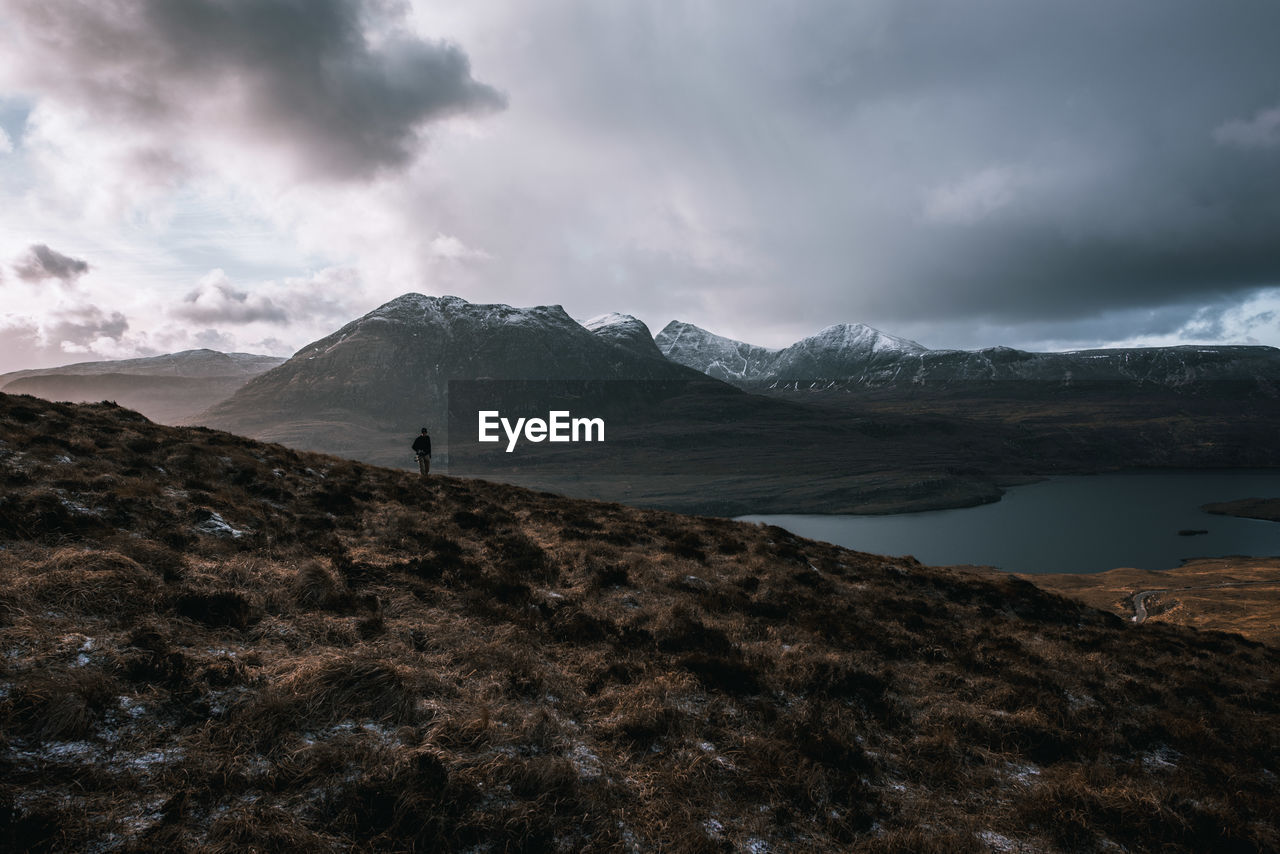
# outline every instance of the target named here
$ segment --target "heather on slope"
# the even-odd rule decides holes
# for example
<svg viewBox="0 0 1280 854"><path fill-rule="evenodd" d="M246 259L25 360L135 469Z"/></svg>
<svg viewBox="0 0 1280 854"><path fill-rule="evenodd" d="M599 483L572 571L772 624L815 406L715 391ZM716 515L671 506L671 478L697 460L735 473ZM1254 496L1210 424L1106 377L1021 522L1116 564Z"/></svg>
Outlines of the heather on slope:
<svg viewBox="0 0 1280 854"><path fill-rule="evenodd" d="M1160 625L1134 626L1011 577L986 580L794 538L782 530L573 500L498 484L408 474L204 430L160 427L111 404L72 406L0 394L0 846L12 850L824 851L1157 850L1263 851L1279 848L1280 652L1233 636Z"/></svg>

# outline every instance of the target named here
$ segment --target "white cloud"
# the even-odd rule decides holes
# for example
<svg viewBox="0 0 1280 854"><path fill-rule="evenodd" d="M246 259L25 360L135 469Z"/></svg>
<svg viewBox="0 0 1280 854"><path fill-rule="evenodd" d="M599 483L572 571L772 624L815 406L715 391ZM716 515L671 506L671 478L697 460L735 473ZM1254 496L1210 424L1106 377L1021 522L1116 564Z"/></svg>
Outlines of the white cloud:
<svg viewBox="0 0 1280 854"><path fill-rule="evenodd" d="M1280 147L1280 105L1259 110L1250 119L1238 119L1226 122L1215 129L1213 133L1214 140L1220 144L1240 148L1269 148Z"/></svg>
<svg viewBox="0 0 1280 854"><path fill-rule="evenodd" d="M136 354L136 349L128 334L129 322L119 311L105 311L94 305L82 305L55 309L43 317L37 318L9 315L0 319L0 371L62 364L96 358L112 358Z"/></svg>
<svg viewBox="0 0 1280 854"><path fill-rule="evenodd" d="M215 269L201 279L196 288L189 292L180 304L170 310L175 317L202 323L227 323L239 325L261 321L284 324L290 319L286 311L277 305L269 298L260 294L253 294L233 287L223 270Z"/></svg>

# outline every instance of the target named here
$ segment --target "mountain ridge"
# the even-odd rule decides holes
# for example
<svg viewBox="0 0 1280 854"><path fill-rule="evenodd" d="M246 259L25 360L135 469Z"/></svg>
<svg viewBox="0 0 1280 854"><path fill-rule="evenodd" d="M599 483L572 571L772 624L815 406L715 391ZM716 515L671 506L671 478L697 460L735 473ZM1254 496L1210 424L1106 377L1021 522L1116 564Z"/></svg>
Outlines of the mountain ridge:
<svg viewBox="0 0 1280 854"><path fill-rule="evenodd" d="M1142 348L1105 348L1060 352L1034 352L999 346L970 350L932 350L907 339L897 338L861 324L837 324L781 349L769 349L725 338L688 323L673 320L655 339L660 350L672 360L753 391L786 386L799 389L809 382L825 388L894 388L946 387L971 383L1015 381L1069 385L1074 383L1121 382L1177 388L1224 380L1251 381L1261 393L1275 397L1280 380L1280 349L1257 345L1183 345ZM739 370L725 369L725 353L751 354Z"/></svg>
<svg viewBox="0 0 1280 854"><path fill-rule="evenodd" d="M179 423L198 414L217 402L228 397L252 378L286 361L283 357L243 353L226 353L206 348L132 359L85 362L51 368L22 370L0 375L0 389L15 393L30 393L47 399L80 402L112 400L142 412L154 420L167 423Z"/></svg>

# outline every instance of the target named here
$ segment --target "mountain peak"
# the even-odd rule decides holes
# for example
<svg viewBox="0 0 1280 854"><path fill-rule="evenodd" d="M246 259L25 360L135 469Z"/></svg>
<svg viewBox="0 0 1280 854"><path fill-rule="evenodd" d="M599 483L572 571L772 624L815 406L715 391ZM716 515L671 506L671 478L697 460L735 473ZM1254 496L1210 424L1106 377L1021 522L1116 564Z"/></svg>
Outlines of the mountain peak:
<svg viewBox="0 0 1280 854"><path fill-rule="evenodd" d="M901 354L916 354L927 352L928 348L914 341L884 333L879 330L861 323L841 323L826 327L804 341L815 341L826 347L836 347L847 350L864 350L877 353L890 352Z"/></svg>
<svg viewBox="0 0 1280 854"><path fill-rule="evenodd" d="M628 350L636 354L651 358L666 359L657 346L647 325L634 316L612 312L581 321L581 325L601 340Z"/></svg>
<svg viewBox="0 0 1280 854"><path fill-rule="evenodd" d="M581 325L593 332L606 328L621 327L629 327L637 325L644 326L643 322L631 315L614 312L609 312L581 321Z"/></svg>
<svg viewBox="0 0 1280 854"><path fill-rule="evenodd" d="M411 324L448 325L458 322L481 324L492 327L507 325L536 326L547 324L557 327L577 326L560 305L545 305L529 307L516 307L505 304L474 303L454 295L430 296L417 293L406 293L378 307L355 322L359 324L371 321L386 321Z"/></svg>
<svg viewBox="0 0 1280 854"><path fill-rule="evenodd" d="M473 303L456 296L430 296L410 292L392 300L329 335L304 347L289 361L262 376L204 415L203 423L340 453L346 451L359 436L363 458L394 465L404 455L396 437L423 424L439 425L445 421L450 380L665 380L690 378L691 372L660 357L643 323L611 325L592 332L576 322L558 305L524 307Z"/></svg>

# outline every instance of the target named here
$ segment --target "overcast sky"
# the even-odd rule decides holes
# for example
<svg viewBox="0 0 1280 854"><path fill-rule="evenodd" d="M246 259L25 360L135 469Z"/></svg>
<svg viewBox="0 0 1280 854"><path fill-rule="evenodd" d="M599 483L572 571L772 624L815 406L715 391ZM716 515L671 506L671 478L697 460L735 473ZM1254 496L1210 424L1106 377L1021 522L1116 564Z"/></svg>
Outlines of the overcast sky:
<svg viewBox="0 0 1280 854"><path fill-rule="evenodd" d="M655 330L676 318L755 343L778 347L837 321L860 321L933 347L1017 346L1034 349L1205 342L1280 344L1280 4L1267 0L1209 3L1198 0L835 0L828 2L488 0L406 3L383 0L0 0L0 370L204 347L286 355L400 293L455 294L476 302L560 303L576 318L612 311L636 314Z"/></svg>

